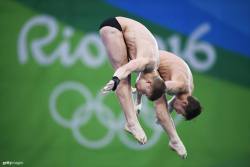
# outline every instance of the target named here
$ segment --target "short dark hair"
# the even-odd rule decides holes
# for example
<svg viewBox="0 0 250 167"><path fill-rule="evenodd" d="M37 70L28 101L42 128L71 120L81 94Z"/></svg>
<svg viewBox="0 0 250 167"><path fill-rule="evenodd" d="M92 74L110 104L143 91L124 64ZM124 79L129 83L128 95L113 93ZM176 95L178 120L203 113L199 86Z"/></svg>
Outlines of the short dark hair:
<svg viewBox="0 0 250 167"><path fill-rule="evenodd" d="M186 120L191 120L199 115L200 115L201 111L202 113L202 108L199 101L195 97L191 96L189 96L187 97L188 105L186 106L185 113L186 113L185 116Z"/></svg>
<svg viewBox="0 0 250 167"><path fill-rule="evenodd" d="M147 98L152 101L156 100L162 96L165 92L166 87L164 81L158 76L157 76L153 78L152 89L152 94Z"/></svg>

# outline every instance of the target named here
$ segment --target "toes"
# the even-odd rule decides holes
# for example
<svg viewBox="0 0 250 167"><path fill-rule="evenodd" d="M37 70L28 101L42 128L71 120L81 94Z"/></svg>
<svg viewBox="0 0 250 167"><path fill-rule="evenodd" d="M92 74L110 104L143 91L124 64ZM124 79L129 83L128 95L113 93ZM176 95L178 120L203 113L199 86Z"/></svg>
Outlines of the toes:
<svg viewBox="0 0 250 167"><path fill-rule="evenodd" d="M186 153L180 157L183 159L187 159L187 154Z"/></svg>
<svg viewBox="0 0 250 167"><path fill-rule="evenodd" d="M176 152L177 152L177 153L182 159L186 159L187 157L187 153L185 147L181 145L175 145L170 142L169 145L170 149Z"/></svg>
<svg viewBox="0 0 250 167"><path fill-rule="evenodd" d="M140 142L139 143L143 145L146 144L147 140L146 136L143 137L143 139L142 137L140 141L139 139Z"/></svg>
<svg viewBox="0 0 250 167"><path fill-rule="evenodd" d="M133 135L134 137L139 143L143 145L144 144L146 144L147 140L147 138L143 130L142 129L140 130L139 131L140 127L139 129L129 128L127 124L125 124L124 129L126 131Z"/></svg>

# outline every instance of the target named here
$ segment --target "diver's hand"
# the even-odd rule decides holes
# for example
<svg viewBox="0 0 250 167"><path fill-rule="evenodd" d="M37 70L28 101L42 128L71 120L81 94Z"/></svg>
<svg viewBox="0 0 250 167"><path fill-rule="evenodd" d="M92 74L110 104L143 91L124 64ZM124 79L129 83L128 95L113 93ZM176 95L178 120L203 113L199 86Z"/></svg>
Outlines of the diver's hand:
<svg viewBox="0 0 250 167"><path fill-rule="evenodd" d="M111 91L115 91L120 81L120 79L118 77L114 76L112 78L112 80L111 80L106 84L102 90L101 89L102 94L106 94L110 92Z"/></svg>
<svg viewBox="0 0 250 167"><path fill-rule="evenodd" d="M138 93L136 88L132 87L131 86L131 91L134 97L135 109L135 110L137 113L138 116L142 108L142 104L141 97L142 95Z"/></svg>
<svg viewBox="0 0 250 167"><path fill-rule="evenodd" d="M141 104L136 104L135 107L136 113L137 111L137 115L139 115L142 108L142 104L140 103Z"/></svg>

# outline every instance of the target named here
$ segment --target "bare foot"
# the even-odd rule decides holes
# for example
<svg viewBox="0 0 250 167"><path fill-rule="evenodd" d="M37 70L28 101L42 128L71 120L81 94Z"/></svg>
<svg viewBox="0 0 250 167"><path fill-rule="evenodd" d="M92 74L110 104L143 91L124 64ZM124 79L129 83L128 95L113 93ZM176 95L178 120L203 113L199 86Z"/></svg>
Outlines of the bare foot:
<svg viewBox="0 0 250 167"><path fill-rule="evenodd" d="M169 146L172 150L177 152L177 153L182 159L186 159L187 157L187 152L184 145L183 144L180 140L178 142L178 140L176 141L171 141L169 142Z"/></svg>
<svg viewBox="0 0 250 167"><path fill-rule="evenodd" d="M133 135L137 141L141 144L145 144L147 141L147 137L144 131L140 125L139 123L138 123L134 125L130 126L126 123L125 124L124 130L125 130Z"/></svg>

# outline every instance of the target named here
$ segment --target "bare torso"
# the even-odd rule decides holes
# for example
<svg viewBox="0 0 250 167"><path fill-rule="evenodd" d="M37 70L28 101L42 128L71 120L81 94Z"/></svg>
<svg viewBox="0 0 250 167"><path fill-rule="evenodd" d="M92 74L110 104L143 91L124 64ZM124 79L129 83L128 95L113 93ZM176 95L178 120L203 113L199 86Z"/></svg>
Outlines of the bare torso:
<svg viewBox="0 0 250 167"><path fill-rule="evenodd" d="M193 79L191 71L185 61L180 58L172 53L165 51L159 51L160 55L160 64L158 70L162 78L166 81L173 80L171 81L176 81L184 83L186 87L185 90L188 90L190 94L193 90Z"/></svg>
<svg viewBox="0 0 250 167"><path fill-rule="evenodd" d="M124 39L126 43L127 46L128 56L129 59L144 58L150 59L151 64L148 66L154 66L154 68L157 68L159 64L159 57L158 46L156 41L152 34L145 26L138 22L134 20L128 18L122 17L116 17L122 28L123 32Z"/></svg>

